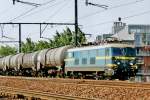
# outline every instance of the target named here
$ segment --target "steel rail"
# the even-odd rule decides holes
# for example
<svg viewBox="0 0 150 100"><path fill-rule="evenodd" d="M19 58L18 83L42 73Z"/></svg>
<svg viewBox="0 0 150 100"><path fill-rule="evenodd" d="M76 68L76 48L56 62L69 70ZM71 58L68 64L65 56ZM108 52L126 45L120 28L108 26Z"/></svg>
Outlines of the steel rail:
<svg viewBox="0 0 150 100"><path fill-rule="evenodd" d="M0 86L0 91L1 93L10 94L22 95L26 97L31 97L38 98L46 100L95 100L93 99L86 98L76 97L63 95L57 94L53 94L45 92L41 92L33 90L22 89L9 87L5 86Z"/></svg>
<svg viewBox="0 0 150 100"><path fill-rule="evenodd" d="M146 89L150 89L150 83L138 83L119 81L115 81L99 80L89 80L73 79L62 79L58 78L60 79L54 78L53 79L47 78L43 78L27 77L14 77L10 76L12 77L8 76L10 77L6 76L0 76L0 78L20 79L21 81L21 79L26 80L31 80L35 81L33 80L45 81L54 82L62 84L69 84L67 85L71 84L86 85L101 86L114 87L118 87L133 88L139 88Z"/></svg>

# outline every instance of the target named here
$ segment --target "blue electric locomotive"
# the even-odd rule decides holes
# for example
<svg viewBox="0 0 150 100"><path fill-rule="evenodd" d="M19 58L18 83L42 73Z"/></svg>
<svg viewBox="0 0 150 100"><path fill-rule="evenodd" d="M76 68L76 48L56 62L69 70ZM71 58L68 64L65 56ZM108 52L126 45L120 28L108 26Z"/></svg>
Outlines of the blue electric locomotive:
<svg viewBox="0 0 150 100"><path fill-rule="evenodd" d="M137 70L136 59L135 54L135 50L133 46L125 44L107 44L103 45L97 46L92 46L76 48L69 49L66 51L65 64L65 71L69 76L84 77L91 77L102 78L106 77L105 78L109 76L109 78L113 78L124 79L122 80L127 79L135 75L135 74Z"/></svg>

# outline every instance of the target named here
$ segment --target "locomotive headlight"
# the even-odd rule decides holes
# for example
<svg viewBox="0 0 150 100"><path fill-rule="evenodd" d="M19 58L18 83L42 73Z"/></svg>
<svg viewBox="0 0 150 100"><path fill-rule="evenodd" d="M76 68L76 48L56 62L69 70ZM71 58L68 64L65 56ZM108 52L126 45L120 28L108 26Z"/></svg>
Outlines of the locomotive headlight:
<svg viewBox="0 0 150 100"><path fill-rule="evenodd" d="M129 63L129 65L133 66L135 63L134 59L133 61L132 59Z"/></svg>
<svg viewBox="0 0 150 100"><path fill-rule="evenodd" d="M119 66L121 64L119 60L117 63Z"/></svg>
<svg viewBox="0 0 150 100"><path fill-rule="evenodd" d="M114 63L117 65L121 65L121 61L117 59L114 57L113 56Z"/></svg>
<svg viewBox="0 0 150 100"><path fill-rule="evenodd" d="M133 62L128 63L132 66L133 64Z"/></svg>
<svg viewBox="0 0 150 100"><path fill-rule="evenodd" d="M116 63L118 65L122 64L121 63L121 61L117 60Z"/></svg>

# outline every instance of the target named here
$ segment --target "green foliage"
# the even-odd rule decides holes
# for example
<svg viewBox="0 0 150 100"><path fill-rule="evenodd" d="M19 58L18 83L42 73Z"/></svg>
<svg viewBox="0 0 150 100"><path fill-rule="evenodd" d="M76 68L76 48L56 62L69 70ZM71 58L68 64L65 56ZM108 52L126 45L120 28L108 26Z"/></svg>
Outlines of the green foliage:
<svg viewBox="0 0 150 100"><path fill-rule="evenodd" d="M7 45L5 46L1 46L0 49L0 56L6 56L10 55L15 54L17 53L17 49L14 47L12 47Z"/></svg>
<svg viewBox="0 0 150 100"><path fill-rule="evenodd" d="M54 47L58 47L68 45L74 45L74 40L75 42L74 35L75 32L71 31L67 26L66 31L65 29L62 33L56 32L56 35L55 35L53 40L50 40L51 46ZM84 34L79 28L78 31L78 37L77 35L78 44L84 44L82 43L86 42L85 32Z"/></svg>
<svg viewBox="0 0 150 100"><path fill-rule="evenodd" d="M22 48L21 48L23 53L27 53L36 51L37 50L35 44L36 43L32 41L31 38L27 38L25 44L23 41L22 44Z"/></svg>
<svg viewBox="0 0 150 100"><path fill-rule="evenodd" d="M22 43L22 52L26 53L30 52L34 52L35 51L44 49L49 48L54 48L63 46L68 45L73 45L74 43L74 37L73 39L74 35L74 32L72 31L67 27L65 31L64 29L62 33L60 33L57 31L56 30L56 34L53 39L49 39L49 41L47 41L41 40L36 43L32 41L31 42L31 38L27 38L26 41L26 43ZM86 40L84 33L79 29L78 32L78 43L81 44L85 42Z"/></svg>
<svg viewBox="0 0 150 100"><path fill-rule="evenodd" d="M37 42L35 46L36 46L35 49L36 50L42 50L43 49L50 48L50 46L48 42L47 41L43 41L41 40Z"/></svg>
<svg viewBox="0 0 150 100"><path fill-rule="evenodd" d="M56 33L53 39L49 39L48 41L41 40L37 42L34 42L30 39L32 38L27 38L25 42L22 42L22 48L21 48L23 53L28 53L33 52L35 51L44 49L49 48L54 48L63 46L68 45L73 45L74 43L74 32L72 31L67 27L64 31L63 29L63 32L59 33L57 30ZM0 55L4 56L17 53L17 49L9 46L4 47L3 45L0 49ZM86 39L83 32L79 29L78 32L79 33L78 36L78 43L81 44L85 42L86 40Z"/></svg>

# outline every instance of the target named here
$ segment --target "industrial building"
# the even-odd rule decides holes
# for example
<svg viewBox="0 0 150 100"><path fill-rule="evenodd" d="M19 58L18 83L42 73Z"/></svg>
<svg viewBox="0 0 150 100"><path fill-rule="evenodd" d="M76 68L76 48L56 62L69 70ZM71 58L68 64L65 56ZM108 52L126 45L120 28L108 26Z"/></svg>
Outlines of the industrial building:
<svg viewBox="0 0 150 100"><path fill-rule="evenodd" d="M126 24L121 22L122 21L117 21L119 22L114 22L114 24L112 30L113 35L110 37L115 38L119 39L118 40L126 43L135 45L136 50L136 54L138 58L139 68L136 78L137 82L138 81L150 82L150 25L139 25L141 24L137 25L133 24L127 25Z"/></svg>

